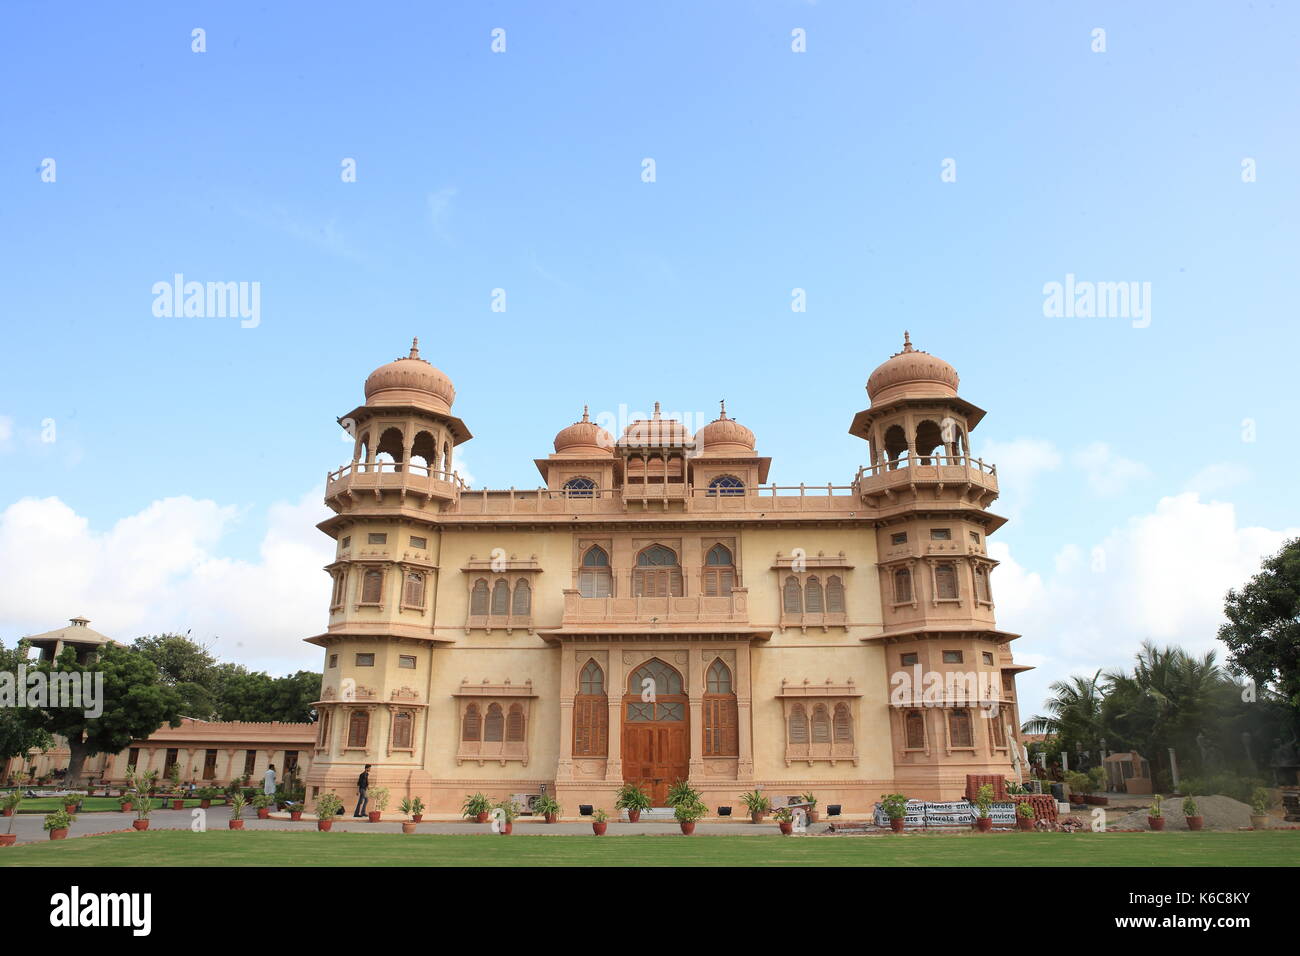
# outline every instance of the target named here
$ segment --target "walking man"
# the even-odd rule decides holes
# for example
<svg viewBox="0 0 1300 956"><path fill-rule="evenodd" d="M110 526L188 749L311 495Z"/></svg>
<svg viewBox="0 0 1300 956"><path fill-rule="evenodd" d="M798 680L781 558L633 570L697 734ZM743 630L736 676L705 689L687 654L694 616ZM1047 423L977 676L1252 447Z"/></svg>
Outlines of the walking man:
<svg viewBox="0 0 1300 956"><path fill-rule="evenodd" d="M363 817L367 816L367 809L368 799L367 795L369 787L369 771L372 765L366 764L363 771L358 777L357 784L359 799L356 809L354 813L354 817Z"/></svg>
<svg viewBox="0 0 1300 956"><path fill-rule="evenodd" d="M276 775L275 764L268 764L268 768L264 775L264 779L263 790L264 794L273 799L276 791Z"/></svg>

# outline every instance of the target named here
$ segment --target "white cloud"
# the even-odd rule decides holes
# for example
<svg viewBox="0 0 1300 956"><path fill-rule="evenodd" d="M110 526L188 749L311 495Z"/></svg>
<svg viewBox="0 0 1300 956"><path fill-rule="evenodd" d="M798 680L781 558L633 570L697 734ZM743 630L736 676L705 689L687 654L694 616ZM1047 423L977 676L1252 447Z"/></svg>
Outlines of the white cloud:
<svg viewBox="0 0 1300 956"><path fill-rule="evenodd" d="M0 595L0 630L8 644L22 636L59 627L77 613L91 618L93 628L125 643L145 634L192 630L193 638L209 643L221 658L274 672L320 666L318 651L301 640L326 628L329 581L320 568L334 557L331 541L313 526L327 515L319 488L293 504L274 504L267 512L267 529L256 562L220 556L221 539L241 517L238 509L188 497L163 499L99 532L58 498L22 499L0 513L0 579L7 583Z"/></svg>
<svg viewBox="0 0 1300 956"><path fill-rule="evenodd" d="M1073 462L1084 471L1089 485L1095 494L1106 497L1119 495L1135 482L1150 477L1150 472L1145 464L1119 456L1104 442L1096 441L1074 453Z"/></svg>
<svg viewBox="0 0 1300 956"><path fill-rule="evenodd" d="M1207 496L1220 492L1248 481L1251 476L1249 468L1233 463L1214 463L1203 468L1187 482L1186 489Z"/></svg>
<svg viewBox="0 0 1300 956"><path fill-rule="evenodd" d="M990 555L1002 562L993 578L999 626L1024 636L1014 647L1017 658L1040 668L1022 677L1023 717L1039 712L1048 684L1073 674L1128 667L1144 638L1197 651L1217 650L1222 661L1224 648L1216 639L1226 590L1243 584L1258 571L1260 561L1300 533L1298 528L1279 530L1239 526L1233 504L1203 501L1193 492L1162 498L1153 512L1131 518L1126 525L1083 547L1068 544L1057 554L1053 574L1047 578L1022 568L1013 558L1008 544L990 542Z"/></svg>

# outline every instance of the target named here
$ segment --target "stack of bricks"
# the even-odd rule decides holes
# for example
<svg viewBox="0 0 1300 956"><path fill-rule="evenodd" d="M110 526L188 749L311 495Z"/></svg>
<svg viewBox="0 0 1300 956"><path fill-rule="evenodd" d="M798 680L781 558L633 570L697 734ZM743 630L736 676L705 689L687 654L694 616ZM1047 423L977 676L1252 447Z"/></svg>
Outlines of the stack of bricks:
<svg viewBox="0 0 1300 956"><path fill-rule="evenodd" d="M1010 798L1017 803L1028 802L1034 809L1036 820L1045 820L1056 822L1058 818L1058 806L1054 797L1049 794L1025 794L1023 795L1015 795Z"/></svg>
<svg viewBox="0 0 1300 956"><path fill-rule="evenodd" d="M965 795L967 800L974 802L980 787L986 784L992 786L995 802L1005 802L1008 798L1005 787L1006 782L1004 778L998 775L977 775L969 774L965 777L967 782Z"/></svg>

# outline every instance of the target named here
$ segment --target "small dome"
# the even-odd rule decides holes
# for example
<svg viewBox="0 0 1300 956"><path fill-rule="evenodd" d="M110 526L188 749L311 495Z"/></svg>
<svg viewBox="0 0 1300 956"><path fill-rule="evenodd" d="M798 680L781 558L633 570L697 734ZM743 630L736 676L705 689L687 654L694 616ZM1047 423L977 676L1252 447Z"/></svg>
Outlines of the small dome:
<svg viewBox="0 0 1300 956"><path fill-rule="evenodd" d="M874 370L865 386L873 404L880 400L904 397L935 398L956 398L959 381L958 373L949 363L926 352L914 349L910 341L910 335L905 331L904 348Z"/></svg>
<svg viewBox="0 0 1300 956"><path fill-rule="evenodd" d="M455 390L448 376L419 356L417 337L413 342L409 355L379 367L366 380L364 388L367 404L418 404L432 404L438 411L449 412L455 397Z"/></svg>
<svg viewBox="0 0 1300 956"><path fill-rule="evenodd" d="M697 435L697 440L701 441L704 454L719 453L753 454L755 447L755 436L752 431L738 422L727 417L724 401L721 405L720 417L704 426Z"/></svg>
<svg viewBox="0 0 1300 956"><path fill-rule="evenodd" d="M619 446L632 447L690 447L692 443L691 432L678 420L661 417L660 403L656 401L652 418L635 420L628 425L619 441Z"/></svg>
<svg viewBox="0 0 1300 956"><path fill-rule="evenodd" d="M588 407L584 406L583 418L561 430L554 438L554 449L557 454L592 453L612 454L614 442L612 435L595 423L590 421Z"/></svg>

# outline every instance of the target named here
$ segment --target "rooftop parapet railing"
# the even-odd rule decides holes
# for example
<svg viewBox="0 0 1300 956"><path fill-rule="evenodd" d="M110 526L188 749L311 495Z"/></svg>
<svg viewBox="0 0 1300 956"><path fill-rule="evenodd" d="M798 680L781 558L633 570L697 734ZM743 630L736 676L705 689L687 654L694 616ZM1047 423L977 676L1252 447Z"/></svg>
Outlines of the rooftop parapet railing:
<svg viewBox="0 0 1300 956"><path fill-rule="evenodd" d="M651 483L626 485L615 489L475 489L463 491L450 511L466 515L575 514L622 514L630 503L639 511L641 504L667 500L683 502L687 512L723 512L852 511L857 505L854 485L759 486L736 493L678 483Z"/></svg>
<svg viewBox="0 0 1300 956"><path fill-rule="evenodd" d="M352 462L327 475L327 496L351 489L402 489L445 493L450 490L463 491L468 487L457 472L435 470L416 463L378 462Z"/></svg>

